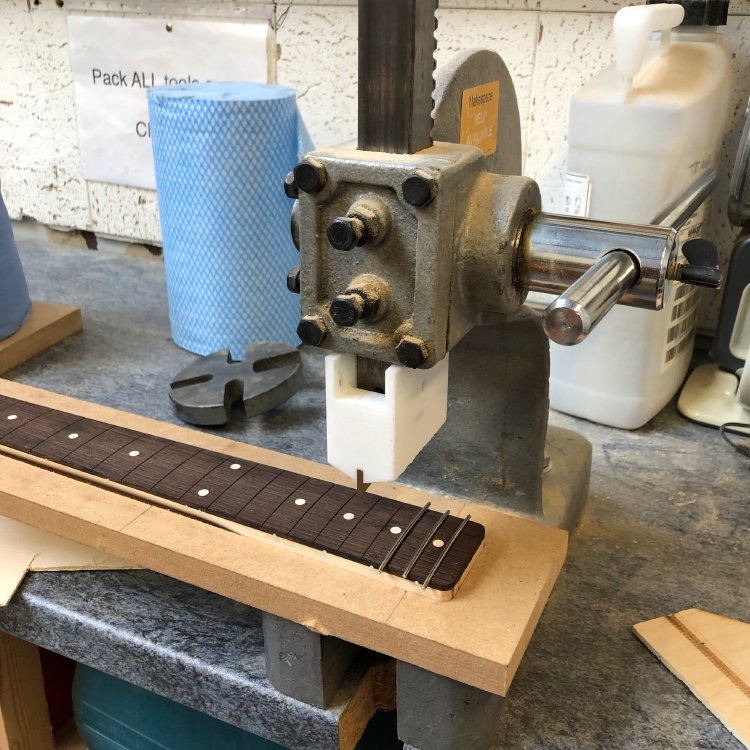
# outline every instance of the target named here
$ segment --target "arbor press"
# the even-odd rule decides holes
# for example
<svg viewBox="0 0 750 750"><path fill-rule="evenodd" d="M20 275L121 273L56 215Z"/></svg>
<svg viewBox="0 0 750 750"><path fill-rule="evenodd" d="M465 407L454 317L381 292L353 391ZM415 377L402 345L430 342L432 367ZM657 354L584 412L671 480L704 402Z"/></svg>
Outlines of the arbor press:
<svg viewBox="0 0 750 750"><path fill-rule="evenodd" d="M409 465L435 467L436 487L529 515L569 530L577 524L587 495L591 447L577 434L548 427L549 338L562 345L579 344L616 303L660 310L668 284L682 282L717 287L720 282L716 249L705 241L681 255L678 230L715 187L715 175L707 174L667 206L654 206L660 226L638 226L542 213L539 187L521 174L521 134L517 101L511 76L498 54L482 50L461 54L433 80L437 0L359 0L359 142L309 153L286 179L287 196L295 200L291 230L302 260L288 277L289 290L301 293L302 318L297 332L305 343L333 351L326 360L328 461L363 485L399 478ZM399 662L399 737L424 750L487 747L501 699ZM540 319L522 307L529 290L560 294ZM557 474L560 492L542 493L544 470ZM427 717L418 703L426 691L436 697Z"/></svg>

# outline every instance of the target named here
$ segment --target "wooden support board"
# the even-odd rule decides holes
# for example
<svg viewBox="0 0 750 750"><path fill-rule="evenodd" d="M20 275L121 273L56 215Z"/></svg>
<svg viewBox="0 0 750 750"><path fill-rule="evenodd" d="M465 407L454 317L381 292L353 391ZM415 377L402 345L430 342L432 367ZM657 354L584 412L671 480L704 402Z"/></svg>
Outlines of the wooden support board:
<svg viewBox="0 0 750 750"><path fill-rule="evenodd" d="M478 505L451 500L398 485L378 485L378 494L420 506L430 500L434 509L471 517L486 528L485 546L453 601L437 602L359 573L331 565L323 553L314 555L271 537L250 539L185 516L4 456L0 456L0 513L301 624L320 634L332 635L498 695L505 695L563 564L567 547L566 532ZM307 475L325 481L351 485L351 481L331 467L57 395L9 381L1 381L0 394Z"/></svg>
<svg viewBox="0 0 750 750"><path fill-rule="evenodd" d="M29 318L19 331L11 337L0 340L0 376L82 329L82 316L79 308L65 305L37 302L33 302Z"/></svg>
<svg viewBox="0 0 750 750"><path fill-rule="evenodd" d="M696 609L691 609L672 615L655 619L635 626L635 632L648 647L722 722L744 746L750 748L750 625Z"/></svg>
<svg viewBox="0 0 750 750"><path fill-rule="evenodd" d="M43 681L39 652L37 647L4 633L0 632L0 750L53 750L53 739Z"/></svg>

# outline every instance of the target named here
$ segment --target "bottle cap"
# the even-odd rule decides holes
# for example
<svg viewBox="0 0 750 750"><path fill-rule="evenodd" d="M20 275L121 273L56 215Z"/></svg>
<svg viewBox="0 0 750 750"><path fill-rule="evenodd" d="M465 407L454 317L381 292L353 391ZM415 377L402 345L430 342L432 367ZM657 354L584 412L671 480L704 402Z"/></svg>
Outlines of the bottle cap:
<svg viewBox="0 0 750 750"><path fill-rule="evenodd" d="M647 5L663 3L681 5L685 10L685 17L682 26L718 26L727 24L729 9L729 0L646 0Z"/></svg>

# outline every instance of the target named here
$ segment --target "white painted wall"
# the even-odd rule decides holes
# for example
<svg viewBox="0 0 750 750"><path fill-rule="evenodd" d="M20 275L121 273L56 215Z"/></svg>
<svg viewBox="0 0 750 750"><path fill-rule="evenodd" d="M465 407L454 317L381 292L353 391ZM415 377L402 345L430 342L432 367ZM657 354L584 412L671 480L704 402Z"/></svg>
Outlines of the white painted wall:
<svg viewBox="0 0 750 750"><path fill-rule="evenodd" d="M154 243L160 240L156 196L148 191L84 181L81 176L76 117L67 46L66 13L72 7L166 10L239 12L255 0L207 0L194 4L186 0L142 0L133 3L92 0L62 0L0 0L0 182L12 218L30 217L49 226L90 230L99 234ZM500 53L510 68L517 86L524 136L525 172L540 182L547 210L558 210L566 156L567 113L571 97L581 85L610 61L612 14L626 2L610 0L442 0L440 14L438 62L465 48L487 47ZM355 0L295 0L277 37L280 50L278 81L298 88L301 109L317 145L327 145L352 138L356 132L357 25ZM750 0L731 0L733 15L725 33L736 64L736 85L731 128L725 142L720 171L722 181L711 224L711 234L719 243L725 267L737 231L727 225L724 196L739 135L739 124L750 90ZM720 295L707 295L703 325L715 324ZM282 12L289 4L280 2L277 9Z"/></svg>

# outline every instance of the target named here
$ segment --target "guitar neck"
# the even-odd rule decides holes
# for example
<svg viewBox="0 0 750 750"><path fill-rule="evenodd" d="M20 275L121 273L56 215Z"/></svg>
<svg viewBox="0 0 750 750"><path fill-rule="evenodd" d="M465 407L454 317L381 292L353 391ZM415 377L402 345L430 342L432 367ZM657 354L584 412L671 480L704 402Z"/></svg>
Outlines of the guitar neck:
<svg viewBox="0 0 750 750"><path fill-rule="evenodd" d="M280 469L218 453L26 402L0 396L0 445L72 469L260 530L406 579L440 592L455 589L484 541L484 528L475 522L389 499Z"/></svg>

